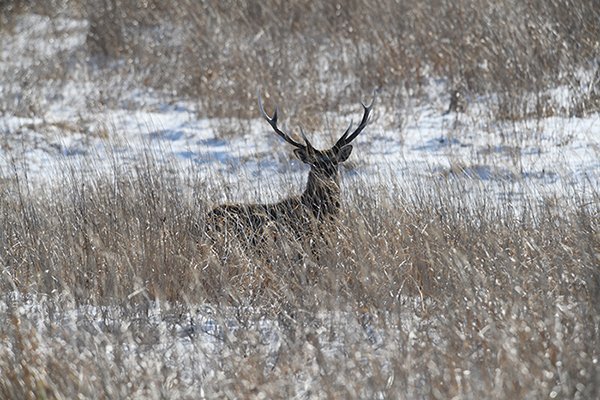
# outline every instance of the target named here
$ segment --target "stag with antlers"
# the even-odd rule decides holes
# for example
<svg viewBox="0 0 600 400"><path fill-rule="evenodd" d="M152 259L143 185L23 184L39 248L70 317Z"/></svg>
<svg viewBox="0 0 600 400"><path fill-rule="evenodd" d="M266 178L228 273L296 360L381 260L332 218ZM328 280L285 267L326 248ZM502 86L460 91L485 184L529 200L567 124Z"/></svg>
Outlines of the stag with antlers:
<svg viewBox="0 0 600 400"><path fill-rule="evenodd" d="M288 143L295 147L294 152L297 158L310 166L310 170L305 190L300 196L289 197L275 204L228 204L218 206L209 213L207 220L208 232L215 231L232 234L253 244L263 240L273 228L277 231L286 230L297 235L308 234L316 226L333 220L340 208L340 193L338 165L347 160L354 148L350 143L361 133L368 124L375 97L367 107L361 103L364 112L361 120L356 129L352 132L352 122L332 148L325 150L316 150L301 128L300 132L304 143L298 142L278 127L278 107L270 117L264 110L261 97L258 95L258 103L261 114L271 126L275 133Z"/></svg>

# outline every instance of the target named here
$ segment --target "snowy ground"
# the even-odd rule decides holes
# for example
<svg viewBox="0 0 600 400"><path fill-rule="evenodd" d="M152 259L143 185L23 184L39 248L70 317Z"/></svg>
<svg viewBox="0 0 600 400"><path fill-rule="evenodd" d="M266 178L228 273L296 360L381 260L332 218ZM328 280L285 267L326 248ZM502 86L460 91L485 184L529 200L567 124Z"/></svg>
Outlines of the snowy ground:
<svg viewBox="0 0 600 400"><path fill-rule="evenodd" d="M24 100L18 96L35 96L42 110L32 116L17 115L5 110L0 117L1 146L0 153L0 169L3 175L9 174L14 161L29 173L29 178L35 181L52 179L53 172L70 162L86 163L86 157L97 156L108 160L110 152L116 152L126 159L134 159L149 148L180 164L183 170L192 169L201 176L217 173L240 185L240 189L255 188L257 179L271 182L284 172L299 175L300 186L306 169L292 159L290 149L271 132L269 126L257 116L254 120L206 119L192 101L180 101L159 93L138 91L126 94L115 106L90 109L87 100L100 90L92 81L75 77L70 83L59 87L52 87L50 82L35 90L23 88L21 94L11 86L8 74L16 64L31 63L32 67L40 60L70 52L75 56L84 42L87 26L86 22L29 15L21 17L11 35L5 38L0 58L0 70L5 78L0 83L0 87L15 103ZM600 175L600 115L592 114L584 118L551 117L542 119L500 122L493 121L479 99L471 99L465 113L443 115L448 103L443 94L444 83L431 82L429 100L408 100L401 110L391 109L383 102L376 104L372 124L357 140L350 167L365 179L390 177L397 182L413 176L425 177L451 174L493 186L510 182L531 182L544 191L562 188L564 183L597 186ZM316 145L329 146L350 121L359 119L362 111L358 102L342 115L328 113L323 120L325 132L310 132ZM568 102L569 94L557 88L551 95L558 104ZM39 39L49 30L62 34L48 44ZM280 119L284 126L295 127L303 122L289 120L282 109ZM370 94L365 94L363 101L368 101ZM15 59L14 54L24 55Z"/></svg>
<svg viewBox="0 0 600 400"><path fill-rule="evenodd" d="M253 309L235 310L216 310L208 306L202 306L189 313L189 308L175 305L153 303L143 314L129 314L116 307L81 307L74 309L62 303L60 296L53 299L23 297L16 293L8 293L0 303L0 318L6 322L16 315L20 318L19 329L27 334L25 341L39 346L40 356L60 351L67 360L73 357L80 363L89 358L100 364L118 361L132 369L126 376L142 375L145 370L161 371L165 378L175 380L174 386L189 386L188 394L205 395L203 388L222 379L220 366L224 358L235 364L238 356L240 362L250 363L258 358L257 364L268 375L281 357L301 356L307 363L302 367L319 369L314 358L316 351L332 366L339 360L346 360L349 349L354 349L366 365L373 364L385 367L387 358L402 346L413 346L424 331L430 339L436 329L431 323L416 316L415 310L421 305L405 303L405 311L401 317L390 318L386 324L394 322L397 326L388 325L386 331L375 327L373 317L366 314L358 317L352 312L323 313L315 316L299 335L314 336L313 346L307 343L303 349L292 349L284 342L286 322L269 320ZM311 391L318 391L318 379L310 373L296 376L290 383L299 399L309 395ZM401 336L385 338L386 332L404 332ZM0 356L8 349L0 349ZM95 349L89 347L95 342Z"/></svg>
<svg viewBox="0 0 600 400"><path fill-rule="evenodd" d="M261 183L294 180L297 191L301 189L307 169L292 156L291 149L270 131L268 124L258 118L246 121L201 118L202 112L189 103L166 104L146 93L136 94L137 109L110 109L98 113L66 104L61 99L82 96L80 104L85 104L84 91L73 85L72 91L53 103L44 117L19 117L7 113L1 116L2 146L0 153L0 171L5 175L12 173L11 166L16 164L27 171L32 182L52 180L65 165L90 165L89 160L93 160L94 171L110 166L111 154L116 154L125 161L138 160L149 149L187 171L206 178L216 175L238 188L240 193L259 195ZM525 185L534 186L541 192L561 191L566 185L580 187L591 186L597 189L600 175L600 119L597 114L582 118L553 117L544 119L513 122L491 122L473 106L462 114L443 115L443 104L421 104L411 107L405 126L395 129L389 115L398 110L387 110L385 104L376 104L373 122L356 141L355 150L343 174L347 180L358 175L364 180L402 182L414 177L427 178L452 175L489 188ZM348 122L360 118L361 110L358 104L346 115L330 115L328 119L336 128L329 133L313 132L314 143L323 147L330 145ZM280 118L290 127L298 121L286 121L284 109ZM232 129L231 133L223 135L223 129ZM252 195L239 199L251 201Z"/></svg>

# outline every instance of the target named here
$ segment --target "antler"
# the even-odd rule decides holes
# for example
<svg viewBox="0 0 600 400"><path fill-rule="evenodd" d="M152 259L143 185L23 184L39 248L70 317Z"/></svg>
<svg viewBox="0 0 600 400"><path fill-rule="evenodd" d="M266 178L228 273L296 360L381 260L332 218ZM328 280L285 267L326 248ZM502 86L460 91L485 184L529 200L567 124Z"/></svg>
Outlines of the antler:
<svg viewBox="0 0 600 400"><path fill-rule="evenodd" d="M277 126L278 110L277 106L272 117L267 114L264 109L260 93L258 95L258 103L260 111L263 116L272 127L277 134L287 142L298 148L304 149L308 148L312 148L310 143L304 134L302 130L301 131L303 138L306 143L306 145L297 142L293 139L287 134L280 130Z"/></svg>
<svg viewBox="0 0 600 400"><path fill-rule="evenodd" d="M362 131L368 124L369 120L369 115L371 111L377 95L377 91L374 91L373 98L369 106L366 106L361 102L364 112L362 119L359 125L353 133L348 136L348 134L352 127L352 121L347 129L334 146L334 148L339 149L353 141Z"/></svg>

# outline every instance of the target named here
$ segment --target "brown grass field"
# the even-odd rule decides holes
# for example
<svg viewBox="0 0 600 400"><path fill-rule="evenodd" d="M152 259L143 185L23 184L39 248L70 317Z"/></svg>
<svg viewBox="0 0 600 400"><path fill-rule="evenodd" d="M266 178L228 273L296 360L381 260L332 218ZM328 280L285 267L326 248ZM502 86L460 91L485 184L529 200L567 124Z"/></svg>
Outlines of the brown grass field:
<svg viewBox="0 0 600 400"><path fill-rule="evenodd" d="M557 193L542 192L536 181L506 179L496 191L470 178L451 173L394 178L374 176L343 179L343 206L338 221L324 229L328 234L301 241L290 235L266 242L260 249L245 246L241 238L216 238L216 244L205 236L205 217L228 184L215 172L210 182L149 149L133 163L117 152L84 166L65 162L49 181L31 180L17 159L0 172L0 399L230 398L525 399L553 398L593 399L600 397L600 197L598 182L562 183ZM122 0L22 1L0 3L0 39L15 30L18 16L35 12L55 20L65 16L90 21L87 39L76 53L41 61L26 69L12 63L3 73L1 113L19 116L45 115L44 96L73 79L83 68L99 90L89 100L89 110L121 106L124 93L142 87L176 98L197 100L200 117L256 118L256 87L280 100L289 120L303 120L310 129L323 121L315 117L321 110L340 111L377 86L384 109L401 109L408 100L431 101L424 82L432 78L448 81L447 99L454 90L485 105L490 121L518 121L529 118L590 116L600 112L600 78L583 88L576 79L580 69L600 70L600 9L594 0L510 1L351 1L344 4L276 1L252 2L144 1L138 5ZM568 86L574 94L568 107L553 103L546 93L557 86ZM267 181L263 190L278 199L289 192ZM391 126L402 126L402 112L389 117ZM235 197L248 202L257 200L251 193ZM290 176L287 186L300 188Z"/></svg>

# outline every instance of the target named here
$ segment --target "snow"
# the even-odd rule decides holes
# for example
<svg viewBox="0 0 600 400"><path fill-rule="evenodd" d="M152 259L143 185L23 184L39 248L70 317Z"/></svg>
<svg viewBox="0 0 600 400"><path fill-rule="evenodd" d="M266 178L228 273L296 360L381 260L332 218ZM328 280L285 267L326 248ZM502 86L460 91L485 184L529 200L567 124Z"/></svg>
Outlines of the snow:
<svg viewBox="0 0 600 400"><path fill-rule="evenodd" d="M194 102L178 99L150 90L132 90L118 103L101 109L90 107L85 98L102 90L91 80L77 77L58 87L44 88L37 93L44 112L31 115L16 115L6 111L0 117L2 144L0 151L0 171L10 172L15 160L32 181L50 182L66 160L78 159L83 165L87 157L98 154L104 159L111 152L116 152L133 161L149 150L181 165L184 171L191 163L202 175L221 174L225 180L233 182L249 178L278 181L281 174L292 174L297 181L307 170L294 160L288 147L272 133L257 111L255 119L248 120L204 118ZM371 125L355 142L355 151L351 158L354 168L346 174L375 175L377 179L390 178L396 183L414 177L424 178L448 175L486 182L505 181L529 181L558 191L567 182L574 185L597 184L600 172L600 115L591 114L583 118L552 117L501 122L491 119L484 103L472 98L465 113L445 113L444 82L431 80L427 101L409 99L402 110L391 109L383 101L376 104ZM36 63L59 52L71 51L75 56L83 44L89 27L86 21L63 18L52 19L32 14L18 17L11 34L6 36L0 59L0 70L9 71L11 66ZM328 112L326 118L328 125L338 127L341 133L350 120L360 119L362 108L358 104L345 107L343 114ZM564 105L573 98L566 89L558 87L547 95ZM324 146L335 133L312 132L314 143ZM14 91L9 78L0 82L0 89L7 92ZM301 121L286 121L285 110L281 110L280 120L287 126L297 126ZM47 43L38 39L52 31L57 39ZM581 81L585 82L585 71L580 71ZM401 114L401 127L396 121Z"/></svg>
<svg viewBox="0 0 600 400"><path fill-rule="evenodd" d="M33 56L40 57L50 57L61 51L72 49L84 44L88 27L88 21L59 17L53 18L35 14L17 15L11 35L3 35L4 45L0 52L0 61L9 61L19 54L17 62L33 62Z"/></svg>
<svg viewBox="0 0 600 400"><path fill-rule="evenodd" d="M20 328L36 327L27 340L35 342L40 354L51 354L59 347L64 355L76 354L82 360L90 358L113 362L117 356L121 364L133 369L155 369L160 374L170 371L176 372L182 386L199 390L210 381L222 379L218 375L225 359L232 363L236 356L243 360L252 355L259 355L267 376L280 358L290 351L283 344L284 328L279 321L263 316L260 311L249 308L242 310L230 308L217 310L208 305L193 308L156 302L150 304L145 315L131 314L118 307L76 306L63 303L70 295L60 295L53 299L12 292L0 299L0 318L5 320L18 318ZM314 359L315 345L330 364L335 366L335 360L346 360L348 349L367 352L385 368L388 355L398 338L387 341L375 318L368 314L358 315L346 312L324 312L316 315L310 326L306 326L304 334L313 336L302 351L307 360ZM391 317L386 328L402 330L410 343L417 341L415 333L419 330L420 318L407 307L396 327L390 326ZM313 373L306 376L297 375L293 382L299 394L315 385ZM356 360L364 357L354 354Z"/></svg>
<svg viewBox="0 0 600 400"><path fill-rule="evenodd" d="M434 107L423 106L415 112L415 118L401 131L387 127L382 117L389 111L382 104L376 111L374 121L356 141L352 159L357 173L396 176L396 180L410 176L429 176L446 172L484 181L525 179L560 188L564 182L575 183L598 182L600 167L598 155L600 148L600 121L597 114L582 118L551 117L541 120L500 123L487 121L469 113L445 116ZM85 158L89 153L115 151L141 155L148 148L183 165L191 163L201 167L203 171L216 171L232 175L230 179L240 179L244 176L274 176L298 167L286 145L270 132L266 123L260 119L242 121L200 118L193 105L181 102L178 106L147 110L109 110L99 113L87 114L85 109L65 106L57 107L62 112L42 118L5 115L0 117L4 145L0 154L0 168L5 172L16 157L29 172L31 179L50 180L53 173L66 158ZM222 127L240 131L230 135L221 135ZM339 116L339 122L348 118ZM149 102L142 98L139 103Z"/></svg>

